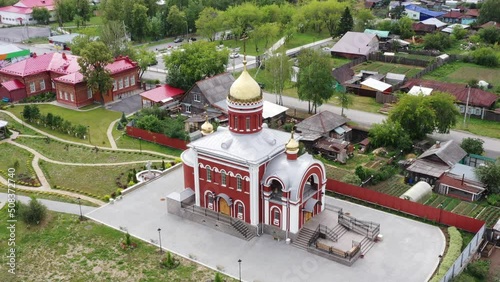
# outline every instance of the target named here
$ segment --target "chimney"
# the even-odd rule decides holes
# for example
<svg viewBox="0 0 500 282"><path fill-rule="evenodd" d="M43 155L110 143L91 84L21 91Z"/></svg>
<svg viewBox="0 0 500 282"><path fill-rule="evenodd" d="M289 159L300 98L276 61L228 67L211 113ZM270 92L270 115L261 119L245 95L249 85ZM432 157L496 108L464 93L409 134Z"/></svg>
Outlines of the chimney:
<svg viewBox="0 0 500 282"><path fill-rule="evenodd" d="M440 141L436 141L435 148L440 148Z"/></svg>
<svg viewBox="0 0 500 282"><path fill-rule="evenodd" d="M156 88L161 87L161 84L156 84Z"/></svg>
<svg viewBox="0 0 500 282"><path fill-rule="evenodd" d="M34 52L32 57L35 58L37 57L37 54L35 53Z"/></svg>
<svg viewBox="0 0 500 282"><path fill-rule="evenodd" d="M67 60L67 57L65 53L62 53L62 59Z"/></svg>
<svg viewBox="0 0 500 282"><path fill-rule="evenodd" d="M464 185L464 180L465 174L463 174L461 182L461 185Z"/></svg>

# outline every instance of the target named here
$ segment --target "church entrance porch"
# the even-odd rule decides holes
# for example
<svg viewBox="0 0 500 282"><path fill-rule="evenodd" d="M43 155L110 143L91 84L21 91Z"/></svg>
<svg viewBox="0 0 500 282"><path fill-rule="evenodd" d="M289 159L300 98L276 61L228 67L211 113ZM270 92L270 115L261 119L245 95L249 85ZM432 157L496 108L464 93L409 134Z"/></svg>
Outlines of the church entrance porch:
<svg viewBox="0 0 500 282"><path fill-rule="evenodd" d="M230 208L228 203L222 198L220 198L219 203L219 212L223 214L231 216L230 215Z"/></svg>
<svg viewBox="0 0 500 282"><path fill-rule="evenodd" d="M311 212L304 212L304 221L305 223L309 221L313 216L313 213Z"/></svg>

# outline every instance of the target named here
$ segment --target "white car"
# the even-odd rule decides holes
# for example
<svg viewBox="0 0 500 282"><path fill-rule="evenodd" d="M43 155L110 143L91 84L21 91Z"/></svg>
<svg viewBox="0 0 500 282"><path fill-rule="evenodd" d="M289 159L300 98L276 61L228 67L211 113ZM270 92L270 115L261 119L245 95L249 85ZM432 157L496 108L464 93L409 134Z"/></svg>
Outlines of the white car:
<svg viewBox="0 0 500 282"><path fill-rule="evenodd" d="M233 59L234 58L238 58L240 56L239 53L233 52L235 53L231 53L229 57Z"/></svg>

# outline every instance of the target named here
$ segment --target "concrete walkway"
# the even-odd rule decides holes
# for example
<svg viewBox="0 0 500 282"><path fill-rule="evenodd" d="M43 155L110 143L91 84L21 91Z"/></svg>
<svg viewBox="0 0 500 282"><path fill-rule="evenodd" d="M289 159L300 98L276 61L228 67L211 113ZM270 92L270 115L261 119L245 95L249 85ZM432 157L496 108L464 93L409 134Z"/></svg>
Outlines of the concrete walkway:
<svg viewBox="0 0 500 282"><path fill-rule="evenodd" d="M369 281L374 282L399 281L416 282L427 281L439 264L439 255L443 253L445 245L445 239L439 228L437 227L328 197L326 204L339 207L359 219L373 221L381 224L381 232L384 236L384 241L375 244L367 255L350 267L339 264L278 241L273 240L272 236L264 235L245 241L168 213L165 198L169 193L182 190L183 171L180 167L161 177L124 196L122 200L99 208L85 215L90 218L119 230L126 228L131 235L158 246L158 228L161 228L162 247L210 268L217 269L233 277L239 277L238 260L241 259L241 273L243 281L269 281L273 282L314 281Z"/></svg>
<svg viewBox="0 0 500 282"><path fill-rule="evenodd" d="M49 200L43 199L38 199L41 203L45 205L48 209L53 211L73 214L80 215L80 206L77 204L68 203ZM0 193L0 209L5 205L8 198L8 194L4 193ZM85 206L86 205L81 205L82 214L86 214L91 212L96 209L95 207ZM31 198L26 196L16 195L17 200L21 201L23 203L28 204Z"/></svg>

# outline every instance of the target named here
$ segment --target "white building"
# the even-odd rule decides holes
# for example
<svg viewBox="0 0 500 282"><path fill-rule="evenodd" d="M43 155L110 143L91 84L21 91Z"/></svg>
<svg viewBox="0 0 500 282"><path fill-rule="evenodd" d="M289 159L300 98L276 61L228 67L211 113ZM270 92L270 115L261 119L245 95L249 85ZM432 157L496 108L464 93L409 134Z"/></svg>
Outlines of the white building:
<svg viewBox="0 0 500 282"><path fill-rule="evenodd" d="M54 0L21 0L12 6L0 7L0 23L12 25L36 24L36 22L32 16L33 8L38 7L44 7L49 11L51 15L50 19L51 21L55 20L55 4Z"/></svg>

